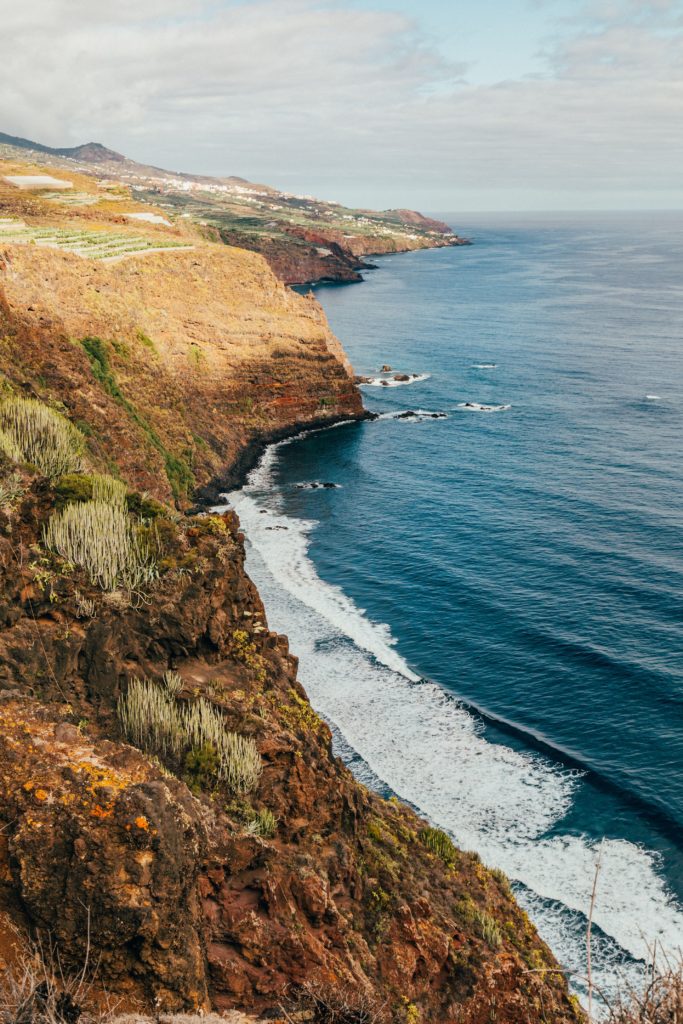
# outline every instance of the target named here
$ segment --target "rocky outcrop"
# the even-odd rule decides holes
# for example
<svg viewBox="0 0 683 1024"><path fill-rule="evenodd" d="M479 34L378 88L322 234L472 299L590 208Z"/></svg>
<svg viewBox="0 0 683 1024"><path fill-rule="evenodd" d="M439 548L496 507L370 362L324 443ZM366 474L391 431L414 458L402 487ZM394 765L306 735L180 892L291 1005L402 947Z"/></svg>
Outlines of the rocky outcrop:
<svg viewBox="0 0 683 1024"><path fill-rule="evenodd" d="M299 429L362 416L362 403L347 359L316 301L286 290L258 255L202 242L189 252L159 253L109 264L26 245L5 245L0 251L0 369L22 392L64 403L72 418L87 425L91 454L105 469L114 454L127 481L164 499L188 500L199 487L212 494L231 481L230 469L256 453L264 442Z"/></svg>
<svg viewBox="0 0 683 1024"><path fill-rule="evenodd" d="M366 263L353 253L335 241L320 237L316 240L301 238L262 235L257 236L225 228L218 233L225 244L238 246L258 252L264 257L277 277L287 285L301 285L321 283L353 283L363 281L361 271L372 269L372 265Z"/></svg>
<svg viewBox="0 0 683 1024"><path fill-rule="evenodd" d="M240 245L263 255L279 279L290 285L325 283L347 284L362 281L362 271L374 269L373 264L366 261L365 257L430 248L469 245L469 241L453 234L447 225L415 214L421 225L421 234L411 234L410 227L413 221L406 219L406 230L399 232L395 230L384 233L350 234L330 228L315 230L287 224L278 225L281 235L250 234L223 229L219 233L224 243ZM411 211L392 211L406 215Z"/></svg>
<svg viewBox="0 0 683 1024"><path fill-rule="evenodd" d="M67 572L40 553L41 525L56 499L50 488L36 479L13 514L0 516L1 609L0 652L0 836L0 910L19 906L25 925L51 933L70 968L81 963L88 942L99 964L99 983L122 1000L122 1007L277 1009L308 989L352 992L379 1007L390 1021L530 1022L577 1020L551 955L515 902L504 879L487 871L476 856L435 845L426 824L399 802L382 800L359 785L331 752L331 733L306 701L286 639L268 631L260 598L244 572L242 540L234 514L175 524L161 516L167 570L138 606L103 596L73 567ZM182 678L181 703L205 695L224 714L227 726L255 739L265 765L258 791L239 801L173 764L177 777L122 741L114 708L132 676L158 678L172 664ZM255 835L249 824L261 808L275 818L273 835Z"/></svg>

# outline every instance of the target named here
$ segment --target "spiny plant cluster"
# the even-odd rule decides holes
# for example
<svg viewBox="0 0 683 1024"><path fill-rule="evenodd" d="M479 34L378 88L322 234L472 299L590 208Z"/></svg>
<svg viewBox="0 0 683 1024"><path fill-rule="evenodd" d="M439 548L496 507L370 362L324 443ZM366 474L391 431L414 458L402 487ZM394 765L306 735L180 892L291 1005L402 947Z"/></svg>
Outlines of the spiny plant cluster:
<svg viewBox="0 0 683 1024"><path fill-rule="evenodd" d="M79 430L57 411L36 400L10 397L0 402L0 449L13 461L33 464L46 476L52 478L80 470L85 440Z"/></svg>
<svg viewBox="0 0 683 1024"><path fill-rule="evenodd" d="M480 931L481 936L488 945L493 949L499 948L502 942L502 932L496 920L489 914L483 911L476 910L475 915L475 919Z"/></svg>
<svg viewBox="0 0 683 1024"><path fill-rule="evenodd" d="M419 836L422 843L433 852L442 859L447 866L453 866L456 862L458 853L457 849L447 834L438 828L430 827L425 827L420 831Z"/></svg>
<svg viewBox="0 0 683 1024"><path fill-rule="evenodd" d="M47 547L70 563L80 566L86 570L92 582L106 591L112 591L123 585L127 590L135 591L152 582L158 575L156 562L149 545L133 523L122 505L101 499L96 499L88 502L70 504L50 518L44 533L44 540Z"/></svg>
<svg viewBox="0 0 683 1024"><path fill-rule="evenodd" d="M127 489L124 483L107 474L91 474L92 488L92 500L97 501L106 502L112 506L122 509L126 508Z"/></svg>
<svg viewBox="0 0 683 1024"><path fill-rule="evenodd" d="M262 762L254 740L226 730L222 715L205 697L189 704L179 705L176 699L178 691L176 679L167 677L161 686L153 681L134 678L130 683L127 692L119 698L117 710L123 732L132 743L148 753L180 761L182 755L193 753L194 760L201 751L203 763L212 762L217 780L224 784L235 795L244 795L256 788L262 769Z"/></svg>

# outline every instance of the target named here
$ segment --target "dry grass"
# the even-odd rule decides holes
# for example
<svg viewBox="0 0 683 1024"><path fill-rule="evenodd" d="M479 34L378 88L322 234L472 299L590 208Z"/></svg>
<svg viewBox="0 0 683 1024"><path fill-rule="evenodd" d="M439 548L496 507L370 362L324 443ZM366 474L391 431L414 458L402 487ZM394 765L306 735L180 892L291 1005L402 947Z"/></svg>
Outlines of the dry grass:
<svg viewBox="0 0 683 1024"><path fill-rule="evenodd" d="M386 1003L380 1002L376 997L351 984L341 984L335 985L318 982L306 982L289 1001L289 1006L280 1008L288 1022L307 1020L316 1024L386 1024L390 1019Z"/></svg>
<svg viewBox="0 0 683 1024"><path fill-rule="evenodd" d="M29 943L23 954L13 966L0 971L0 1024L76 1024L80 1021L90 1024L102 1024L113 1016L113 1008L92 1010L92 990L95 971L91 970L89 941L82 969L76 972L65 971L57 946Z"/></svg>
<svg viewBox="0 0 683 1024"><path fill-rule="evenodd" d="M615 1004L610 1007L607 1019L608 1024L683 1024L683 959L681 955L671 958L654 949L652 953L652 965L647 978L641 989L628 989Z"/></svg>

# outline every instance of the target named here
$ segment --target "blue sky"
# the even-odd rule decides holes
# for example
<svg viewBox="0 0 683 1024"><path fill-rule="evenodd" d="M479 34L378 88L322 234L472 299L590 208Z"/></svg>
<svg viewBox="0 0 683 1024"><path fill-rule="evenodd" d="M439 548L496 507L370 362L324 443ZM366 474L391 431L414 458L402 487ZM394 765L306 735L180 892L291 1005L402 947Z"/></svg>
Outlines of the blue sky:
<svg viewBox="0 0 683 1024"><path fill-rule="evenodd" d="M475 3L468 0L423 0L418 4L411 0L379 0L375 3L359 0L348 6L369 10L400 11L409 17L414 17L427 37L445 54L455 61L468 60L467 80L474 83L489 84L505 79L544 72L543 48L554 33L560 18L570 19L577 14L577 4L560 0L534 3L517 0L479 0Z"/></svg>
<svg viewBox="0 0 683 1024"><path fill-rule="evenodd" d="M147 163L211 174L236 174L291 190L370 207L409 206L426 210L532 210L667 209L683 207L683 0L328 0L120 0L111 6L86 0L33 0L33 4L7 6L0 38L0 129L55 145L97 140Z"/></svg>

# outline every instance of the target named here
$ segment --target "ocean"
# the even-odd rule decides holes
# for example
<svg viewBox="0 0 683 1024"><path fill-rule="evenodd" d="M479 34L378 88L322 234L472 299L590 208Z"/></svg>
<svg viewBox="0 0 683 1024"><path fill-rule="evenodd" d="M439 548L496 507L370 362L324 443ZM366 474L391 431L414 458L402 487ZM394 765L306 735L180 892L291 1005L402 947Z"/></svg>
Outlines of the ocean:
<svg viewBox="0 0 683 1024"><path fill-rule="evenodd" d="M243 489L230 495L248 538L248 569L264 599L271 627L289 635L309 697L333 728L337 750L361 779L386 794L395 793L511 878L518 898L567 970L577 991L584 992L586 918L598 855L600 859L594 917L594 976L608 991L637 972L653 941L673 950L683 944L683 216L679 214L446 217L474 246L381 257L362 285L317 288L318 297L358 372L376 379L363 389L367 406L379 419L318 432L272 447ZM381 384L381 365L417 376L409 383Z"/></svg>

